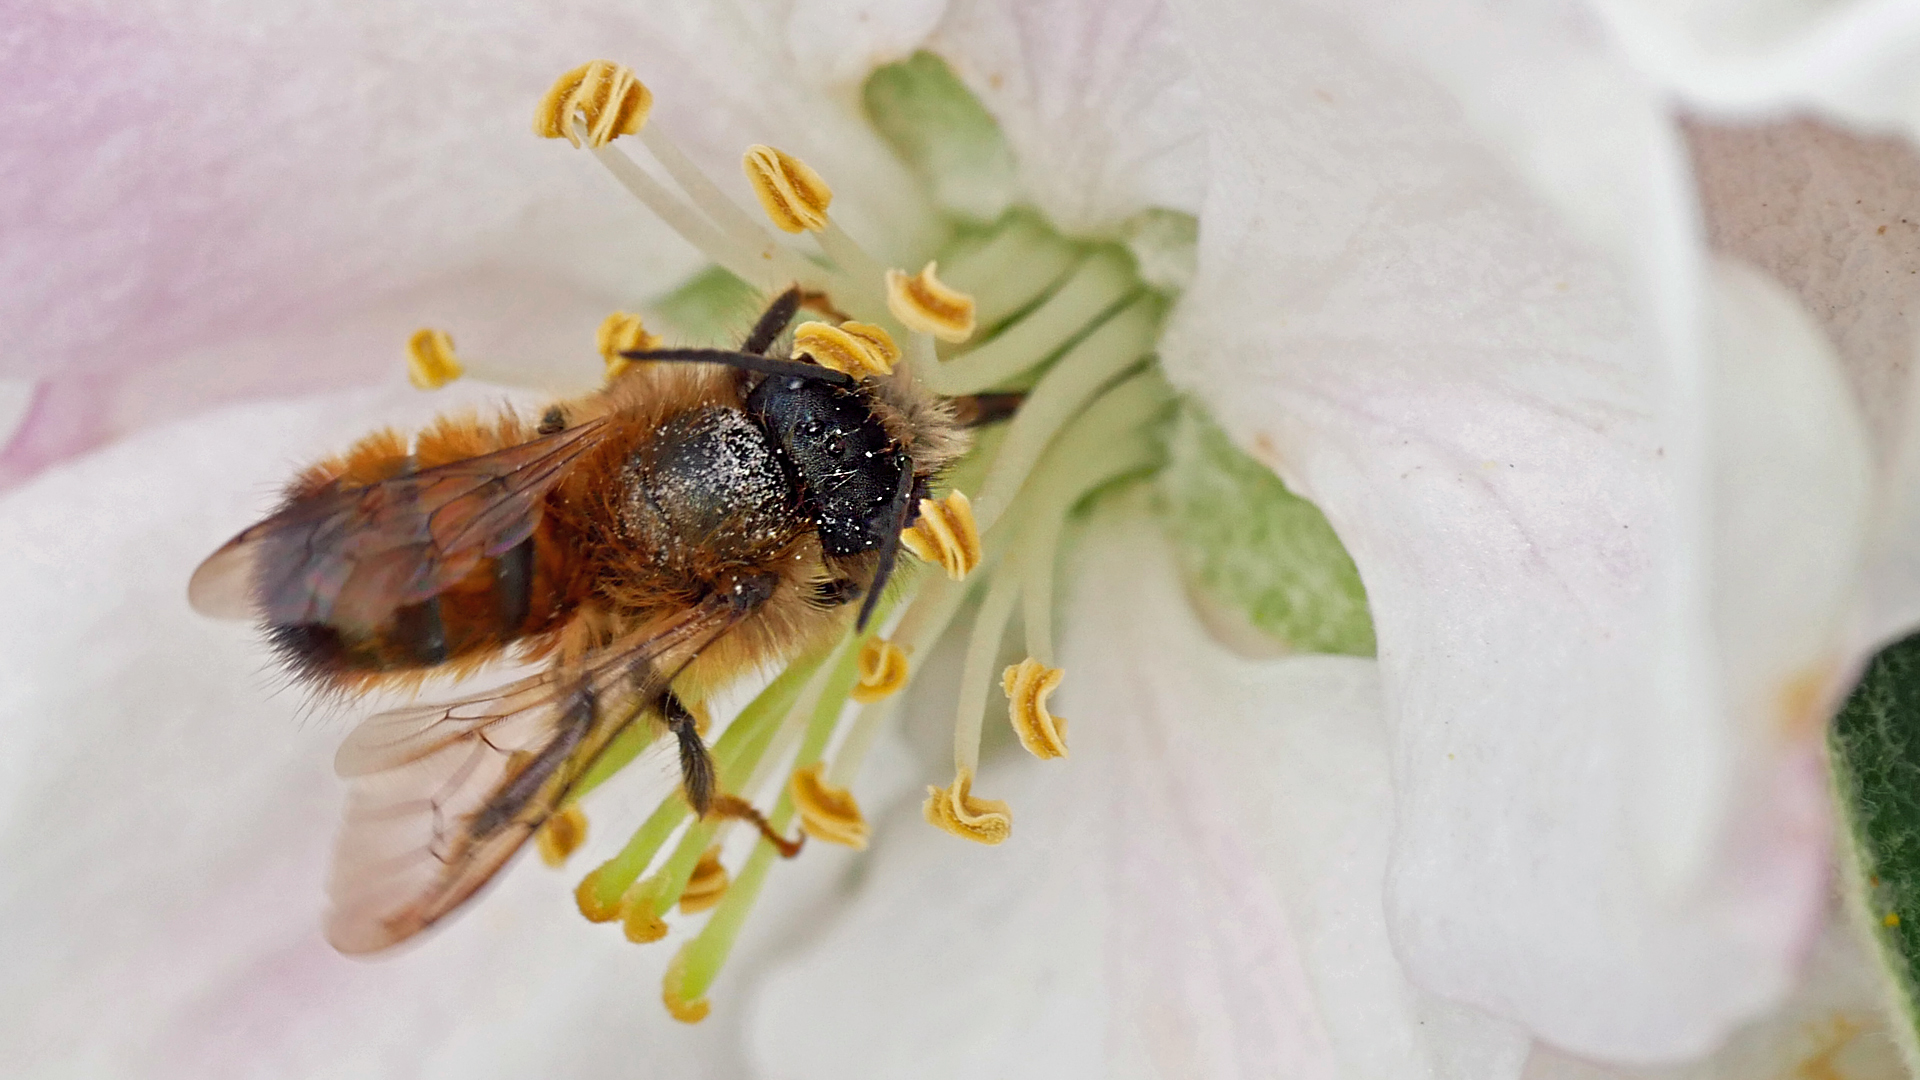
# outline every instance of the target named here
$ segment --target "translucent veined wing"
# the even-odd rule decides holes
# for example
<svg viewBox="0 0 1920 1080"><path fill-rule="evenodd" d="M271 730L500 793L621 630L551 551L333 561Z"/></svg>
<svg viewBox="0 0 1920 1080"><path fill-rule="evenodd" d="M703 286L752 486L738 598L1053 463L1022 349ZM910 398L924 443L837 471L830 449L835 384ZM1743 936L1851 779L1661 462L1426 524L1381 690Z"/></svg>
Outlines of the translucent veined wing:
<svg viewBox="0 0 1920 1080"><path fill-rule="evenodd" d="M330 488L296 500L233 538L199 566L189 584L189 602L204 615L261 619L273 625L323 624L368 629L384 625L397 608L424 602L464 578L483 559L500 555L529 537L539 521L543 497L564 477L568 466L601 442L606 424L594 421L489 454L426 469L360 487Z"/></svg>
<svg viewBox="0 0 1920 1080"><path fill-rule="evenodd" d="M438 704L407 707L370 717L349 736L336 757L337 770L352 781L329 884L328 940L343 953L367 953L395 945L446 916L488 882L549 817L612 739L661 694L676 673L738 620L743 610L716 597L647 632L598 653L576 671L559 668L480 694Z"/></svg>

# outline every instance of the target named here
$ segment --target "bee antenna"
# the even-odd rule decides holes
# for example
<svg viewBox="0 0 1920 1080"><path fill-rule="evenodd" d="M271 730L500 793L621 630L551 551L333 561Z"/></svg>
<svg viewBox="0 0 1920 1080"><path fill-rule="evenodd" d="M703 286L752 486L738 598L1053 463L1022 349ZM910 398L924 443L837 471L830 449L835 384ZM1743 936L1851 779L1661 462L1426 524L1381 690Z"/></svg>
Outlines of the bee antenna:
<svg viewBox="0 0 1920 1080"><path fill-rule="evenodd" d="M856 623L856 633L863 633L896 562L901 533L905 530L911 506L911 494L915 477L910 457L905 464L891 502L893 526L881 546L879 562L874 579L863 601Z"/></svg>
<svg viewBox="0 0 1920 1080"><path fill-rule="evenodd" d="M785 329L798 309L803 297L801 290L795 285L779 295L759 318L741 348L742 353L764 354Z"/></svg>
<svg viewBox="0 0 1920 1080"><path fill-rule="evenodd" d="M845 387L855 386L855 380L847 374L807 362L775 359L749 352L706 348L673 348L666 349L625 351L620 354L624 358L637 361L708 363L734 367L768 374L808 379Z"/></svg>

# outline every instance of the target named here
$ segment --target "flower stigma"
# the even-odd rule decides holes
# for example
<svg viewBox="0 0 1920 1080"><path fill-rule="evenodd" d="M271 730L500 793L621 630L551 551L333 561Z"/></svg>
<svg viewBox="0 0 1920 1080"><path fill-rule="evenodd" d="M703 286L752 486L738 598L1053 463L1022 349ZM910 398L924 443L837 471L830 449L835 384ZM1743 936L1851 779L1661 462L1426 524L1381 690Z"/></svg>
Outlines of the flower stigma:
<svg viewBox="0 0 1920 1080"><path fill-rule="evenodd" d="M1037 758L1066 757L1066 722L1046 708L1066 674L1052 664L1056 565L1094 495L1161 470L1177 401L1153 356L1170 290L1142 279L1137 257L1119 242L1067 238L1028 207L1000 208L985 216L947 206L937 242L916 254L919 274L889 268L832 217L829 180L797 157L765 145L747 148L742 165L763 216L738 203L648 118L653 96L630 70L598 60L564 74L540 103L535 132L586 150L627 191L704 255L712 267L650 307L647 317L677 333L716 336L742 312L796 285L813 315L792 330L793 352L860 380L909 378L949 401L974 430L974 447L937 480L898 542L919 561L903 560L865 625L795 656L708 742L716 775L716 811L698 818L680 793L661 801L621 848L578 882L575 903L589 921L616 923L638 944L688 932L666 969L662 998L672 1016L693 1023L708 1015L711 990L779 857L799 852L789 834L862 850L871 832L853 790L877 734L899 710L916 666L949 631L964 636L964 661L954 716L952 782L929 787L922 814L937 829L991 846L1011 838L1013 808L972 792L977 778L992 779L980 756L993 691L1005 695L1009 731ZM664 728L657 715L627 726L570 793L564 822L541 829L539 848L556 865L585 838L585 819L574 804L644 751ZM878 113L901 78L932 78L941 93L967 93L942 62L925 54L874 72L865 101L882 135L912 130L913 118ZM611 381L627 370L623 352L661 347L638 314L613 313L595 335ZM443 356L459 372L443 334L411 355ZM1017 640L1027 657L1008 666L1001 652ZM938 135L893 140L899 153ZM921 172L932 193L945 189L941 176ZM970 96L958 115L986 116Z"/></svg>

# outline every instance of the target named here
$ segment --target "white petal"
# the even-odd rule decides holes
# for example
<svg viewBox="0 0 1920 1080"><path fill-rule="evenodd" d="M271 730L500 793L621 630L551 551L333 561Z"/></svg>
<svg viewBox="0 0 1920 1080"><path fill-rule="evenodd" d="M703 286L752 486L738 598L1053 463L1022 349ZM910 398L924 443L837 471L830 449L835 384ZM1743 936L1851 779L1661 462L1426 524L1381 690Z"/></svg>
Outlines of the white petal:
<svg viewBox="0 0 1920 1080"><path fill-rule="evenodd" d="M593 332L602 317L673 284L706 261L621 191L586 154L531 134L533 107L558 74L599 55L631 64L657 93L653 122L674 134L744 206L754 206L738 162L748 143L771 142L806 157L837 186L836 214L884 256L917 244L928 220L915 185L847 99L796 78L781 3L654 3L620 9L590 2L439 12L328 6L268 7L237 21L228 6L197 0L156 13L43 5L19 15L0 51L0 99L15 166L0 176L0 207L10 240L0 252L0 323L15 329L0 375L45 378L53 401L30 448L0 462L0 480L142 425L183 416L214 402L375 382L400 363L405 336L424 324L448 330L470 365L527 382L594 369Z"/></svg>
<svg viewBox="0 0 1920 1080"><path fill-rule="evenodd" d="M928 45L951 63L999 122L1013 149L1024 193L1063 231L1102 234L1142 210L1155 207L1198 212L1205 162L1204 129L1192 67L1161 0L1120 0L1096 4L1075 0L956 0Z"/></svg>
<svg viewBox="0 0 1920 1080"><path fill-rule="evenodd" d="M1920 155L1907 140L1867 138L1805 120L1745 128L1696 122L1689 127L1712 244L1769 272L1797 296L1830 338L1873 438L1879 470L1877 546L1862 597L1865 607L1857 633L1860 655L1920 623Z"/></svg>
<svg viewBox="0 0 1920 1080"><path fill-rule="evenodd" d="M800 74L819 83L850 83L863 79L874 67L910 56L932 31L946 11L946 0L796 0L787 19L789 42Z"/></svg>
<svg viewBox="0 0 1920 1080"><path fill-rule="evenodd" d="M1920 6L1904 0L1850 0L1838 4L1795 0L1599 0L1593 5L1637 66L1697 105L1749 114L1773 114L1812 107L1854 124L1875 127L1904 126L1909 133L1920 133Z"/></svg>
<svg viewBox="0 0 1920 1080"><path fill-rule="evenodd" d="M1708 315L1717 301L1692 228L1679 144L1658 103L1600 50L1588 27L1440 2L1339 16L1289 6L1254 14L1200 2L1187 22L1208 91L1215 162L1203 223L1200 275L1165 343L1170 373L1200 391L1239 439L1324 509L1357 561L1375 613L1398 783L1388 911L1401 957L1420 986L1519 1020L1543 1037L1584 1053L1650 1060L1697 1053L1782 994L1820 911L1825 837L1813 708L1831 692L1848 573L1861 543L1864 446L1830 358L1781 296L1736 291L1759 330L1738 340L1765 355L1710 365ZM1778 425L1766 475L1738 467L1751 443L1703 444L1710 404L1725 434ZM1778 587L1749 593L1767 550ZM1720 401L1714 376L1754 384Z"/></svg>
<svg viewBox="0 0 1920 1080"><path fill-rule="evenodd" d="M314 709L282 685L250 629L201 619L185 607L184 582L197 560L259 512L289 468L385 421L410 424L441 408L498 400L499 391L477 388L425 396L409 388L232 409L196 424L159 428L51 471L0 501L0 581L9 605L0 626L0 711L8 740L0 775L0 1072L12 1075L461 1077L735 1075L740 1009L731 983L724 983L709 1021L692 1030L667 1018L658 995L662 971L678 940L642 950L577 916L570 890L580 874L620 844L648 807L618 801L631 780L671 782L670 759L646 759L587 802L594 833L564 874L523 861L471 910L414 947L369 963L337 956L319 936L322 884L341 799L330 761L351 710ZM805 899L810 875L838 870L830 852L809 852L810 864L779 876L761 908Z"/></svg>
<svg viewBox="0 0 1920 1080"><path fill-rule="evenodd" d="M1101 516L1067 610L1066 682L1055 700L1071 722L1069 758L1044 764L1021 755L987 762L975 792L1010 801L1016 828L1002 847L983 850L930 829L913 801L876 837L873 860L843 917L803 955L770 977L756 1012L753 1051L765 1076L1514 1076L1527 1047L1523 1032L1414 990L1400 973L1388 943L1380 899L1392 799L1372 663L1344 658L1242 661L1213 646L1186 605L1165 543L1140 518Z"/></svg>
<svg viewBox="0 0 1920 1080"><path fill-rule="evenodd" d="M1704 1060L1664 1069L1626 1069L1575 1059L1544 1046L1536 1047L1526 1066L1525 1080L1750 1080L1755 1077L1843 1077L1849 1080L1901 1080L1909 1075L1897 1046L1902 1037L1894 1026L1903 1022L1890 1007L1876 961L1844 915L1836 914L1809 960L1804 976L1794 993L1775 1012L1738 1030L1732 1039Z"/></svg>

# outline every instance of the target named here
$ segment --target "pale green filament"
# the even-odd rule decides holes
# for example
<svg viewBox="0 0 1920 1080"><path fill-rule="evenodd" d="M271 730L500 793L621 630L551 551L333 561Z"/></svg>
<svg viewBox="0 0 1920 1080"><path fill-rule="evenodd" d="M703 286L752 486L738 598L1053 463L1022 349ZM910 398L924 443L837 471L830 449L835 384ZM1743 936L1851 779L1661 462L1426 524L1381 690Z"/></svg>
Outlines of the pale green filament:
<svg viewBox="0 0 1920 1080"><path fill-rule="evenodd" d="M1041 298L1076 263L1081 250L1030 214L1016 213L997 227L992 237L981 244L942 258L939 275L943 282L974 297L977 325L988 330Z"/></svg>
<svg viewBox="0 0 1920 1080"><path fill-rule="evenodd" d="M1009 425L1008 435L974 504L974 514L981 533L987 533L1009 505L1053 437L1106 383L1143 359L1151 349L1157 333L1162 301L1149 294L1133 301L1070 349L1035 387Z"/></svg>
<svg viewBox="0 0 1920 1080"><path fill-rule="evenodd" d="M1109 249L1088 256L1038 307L988 341L931 369L925 377L926 384L938 393L953 395L978 393L1007 383L1057 354L1140 287L1125 253Z"/></svg>

